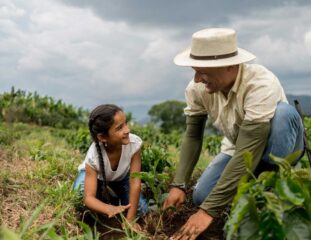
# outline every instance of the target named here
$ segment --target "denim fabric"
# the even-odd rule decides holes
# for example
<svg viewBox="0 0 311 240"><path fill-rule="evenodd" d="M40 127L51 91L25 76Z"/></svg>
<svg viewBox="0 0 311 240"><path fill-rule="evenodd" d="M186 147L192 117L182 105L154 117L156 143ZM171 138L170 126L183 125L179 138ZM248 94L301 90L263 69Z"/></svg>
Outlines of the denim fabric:
<svg viewBox="0 0 311 240"><path fill-rule="evenodd" d="M111 182L107 185L117 194L118 198L117 200L112 202L113 205L127 205L129 202L129 175L127 175L123 180L115 182ZM85 170L81 170L74 183L74 184L73 188L78 191L79 191L82 196L84 192ZM145 215L148 211L148 205L146 199L142 196L144 195L140 194L139 203L137 211L137 216L141 217L141 216ZM97 188L96 198L100 199L100 188ZM98 187L101 182L102 181L98 181Z"/></svg>
<svg viewBox="0 0 311 240"><path fill-rule="evenodd" d="M271 128L266 147L263 154L261 162L258 164L269 168L273 164L268 155L271 153L276 156L280 157L284 157L297 150L301 150L303 155L304 144L303 143L303 126L301 118L293 106L286 103L278 103L275 114L271 122ZM193 200L194 204L199 205L205 200L216 184L228 162L230 162L231 156L220 152L211 162L200 177L193 191Z"/></svg>

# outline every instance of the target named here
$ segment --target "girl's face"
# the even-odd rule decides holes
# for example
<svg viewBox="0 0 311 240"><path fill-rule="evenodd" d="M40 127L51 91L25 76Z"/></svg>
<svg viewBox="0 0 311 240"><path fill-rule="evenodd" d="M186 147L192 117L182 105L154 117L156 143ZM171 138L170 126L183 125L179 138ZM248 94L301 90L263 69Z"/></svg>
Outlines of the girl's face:
<svg viewBox="0 0 311 240"><path fill-rule="evenodd" d="M105 138L108 145L119 145L117 144L125 145L129 143L129 135L130 131L127 124L126 119L124 112L120 111L116 113L114 117L114 122L113 124L108 131L108 136L106 137Z"/></svg>

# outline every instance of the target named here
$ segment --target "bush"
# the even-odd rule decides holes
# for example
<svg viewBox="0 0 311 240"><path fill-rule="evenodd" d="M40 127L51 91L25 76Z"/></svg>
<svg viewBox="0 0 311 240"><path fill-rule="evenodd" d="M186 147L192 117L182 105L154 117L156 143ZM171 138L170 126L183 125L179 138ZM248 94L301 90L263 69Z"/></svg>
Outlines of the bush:
<svg viewBox="0 0 311 240"><path fill-rule="evenodd" d="M277 240L290 239L311 239L311 178L310 169L292 169L291 164L297 157L299 153L294 153L284 159L272 156L271 159L278 165L279 170L275 172L264 172L260 174L258 178L253 177L248 183L245 178L239 183L238 192L233 202L230 217L226 224L227 239L273 239ZM248 171L251 175L251 158L250 154L246 156L246 163Z"/></svg>
<svg viewBox="0 0 311 240"><path fill-rule="evenodd" d="M154 124L150 124L143 126L137 125L139 124L134 124L131 128L131 132L137 135L142 139L144 143L156 145L161 147L166 148L170 145L172 145L176 147L179 147L181 143L181 134L177 131L171 131L170 133L166 134L162 133Z"/></svg>
<svg viewBox="0 0 311 240"><path fill-rule="evenodd" d="M71 105L67 105L60 100L55 101L52 97L44 96L45 97L40 96L36 93L27 93L21 90L15 90L13 86L10 93L6 93L0 94L0 118L7 122L15 122L34 123L43 126L49 126L61 128L77 128L86 122L87 111L83 110L80 108L76 108Z"/></svg>
<svg viewBox="0 0 311 240"><path fill-rule="evenodd" d="M164 171L165 168L170 168L173 166L172 165L168 158L168 154L165 148L159 146L144 144L142 150L141 156L142 166L142 171L147 172L151 171L155 165L156 162L157 164L156 171L160 173Z"/></svg>
<svg viewBox="0 0 311 240"><path fill-rule="evenodd" d="M220 152L221 146L221 142L223 138L222 136L218 136L214 135L216 136L205 136L203 140L203 149L207 149L209 154L212 155L216 155Z"/></svg>

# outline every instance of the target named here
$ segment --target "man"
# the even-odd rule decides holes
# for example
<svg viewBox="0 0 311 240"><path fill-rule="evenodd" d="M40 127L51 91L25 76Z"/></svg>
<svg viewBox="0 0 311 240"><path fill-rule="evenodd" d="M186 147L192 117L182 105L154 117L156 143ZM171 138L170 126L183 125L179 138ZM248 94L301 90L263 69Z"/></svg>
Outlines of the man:
<svg viewBox="0 0 311 240"><path fill-rule="evenodd" d="M187 87L185 92L187 105L185 112L187 118L186 122L187 126L181 149L180 162L168 196L163 205L164 210L172 205L177 207L184 203L186 196L185 191L186 185L198 160L202 145L203 133L207 117L211 118L214 126L221 130L224 135L220 153L213 159L200 178L193 191L193 202L199 206L199 210L189 218L186 224L170 239L194 239L201 233L208 228L213 220L232 200L236 192L238 181L246 172L243 155L247 150L253 154L253 172L260 166L268 167L272 164L269 159L269 153L280 157L284 157L293 152L299 150L303 151L303 129L301 117L292 106L288 104L283 90L276 76L264 67L256 64L245 64L256 57L247 51L237 47L236 32L232 29L212 28L202 30L193 34L191 47L175 57L174 61L176 65L193 67L194 77Z"/></svg>

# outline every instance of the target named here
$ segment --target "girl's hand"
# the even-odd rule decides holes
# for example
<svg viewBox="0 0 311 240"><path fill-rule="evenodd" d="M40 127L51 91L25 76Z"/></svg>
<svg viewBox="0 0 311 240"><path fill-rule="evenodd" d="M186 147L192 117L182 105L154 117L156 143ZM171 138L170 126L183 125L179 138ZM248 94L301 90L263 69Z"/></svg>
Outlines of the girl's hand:
<svg viewBox="0 0 311 240"><path fill-rule="evenodd" d="M128 207L129 209L131 205L129 204L127 205L123 205L117 206L111 205L108 210L107 214L109 218L116 216L116 215L121 213L128 209Z"/></svg>
<svg viewBox="0 0 311 240"><path fill-rule="evenodd" d="M125 220L122 224L122 228L124 229L129 228L133 230L134 232L138 233L142 233L142 228L138 223L134 222L130 222L129 220L125 219Z"/></svg>

